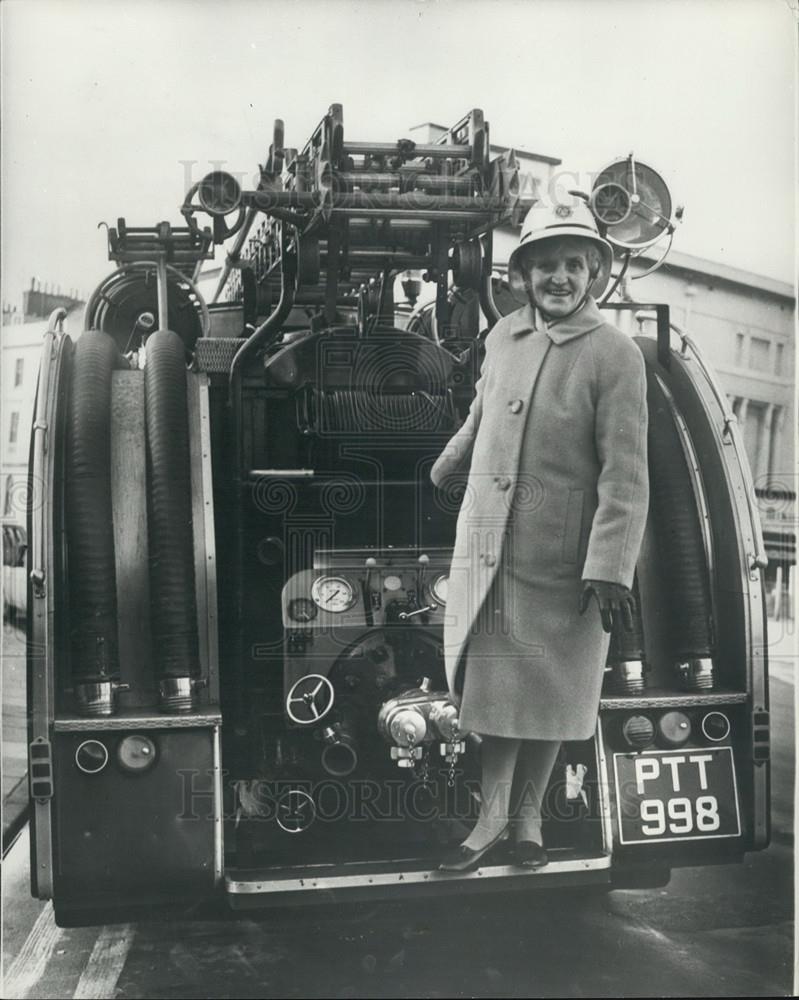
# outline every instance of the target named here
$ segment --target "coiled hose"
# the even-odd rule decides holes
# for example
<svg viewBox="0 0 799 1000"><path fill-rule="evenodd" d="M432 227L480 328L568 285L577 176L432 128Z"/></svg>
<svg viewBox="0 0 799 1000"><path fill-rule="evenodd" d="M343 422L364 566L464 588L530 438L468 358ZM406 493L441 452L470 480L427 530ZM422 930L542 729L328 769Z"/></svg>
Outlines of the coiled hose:
<svg viewBox="0 0 799 1000"><path fill-rule="evenodd" d="M74 355L71 392L68 410L65 502L73 682L79 684L119 679L115 554L113 532L111 485L111 386L113 369L126 366L112 337L98 330L85 330L77 341Z"/></svg>
<svg viewBox="0 0 799 1000"><path fill-rule="evenodd" d="M649 426L648 430L650 502L669 615L669 633L674 657L678 662L712 656L714 639L708 563L694 488L674 417L665 394L652 373L648 373Z"/></svg>
<svg viewBox="0 0 799 1000"><path fill-rule="evenodd" d="M161 682L162 708L190 709L189 701L177 695L173 702L165 691L164 682L170 679L190 679L199 668L192 524L192 506L185 353L182 339L173 331L159 330L148 338L146 346L145 388L148 482L148 519L152 633L157 673Z"/></svg>

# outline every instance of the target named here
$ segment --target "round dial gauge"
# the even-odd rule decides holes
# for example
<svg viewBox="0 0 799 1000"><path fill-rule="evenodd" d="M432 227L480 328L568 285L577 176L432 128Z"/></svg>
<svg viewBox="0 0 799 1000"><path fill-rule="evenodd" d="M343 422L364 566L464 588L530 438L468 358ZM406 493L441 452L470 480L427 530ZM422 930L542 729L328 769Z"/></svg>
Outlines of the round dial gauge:
<svg viewBox="0 0 799 1000"><path fill-rule="evenodd" d="M347 580L341 577L319 577L314 582L311 589L311 595L315 603L324 610L335 613L339 613L347 610L352 607L356 599L353 587Z"/></svg>
<svg viewBox="0 0 799 1000"><path fill-rule="evenodd" d="M294 598L289 601L288 610L289 617L296 621L305 622L310 622L317 616L317 608L313 601L306 598Z"/></svg>
<svg viewBox="0 0 799 1000"><path fill-rule="evenodd" d="M402 587L402 580L397 574L390 574L385 577L383 581L384 588L389 591L399 591Z"/></svg>
<svg viewBox="0 0 799 1000"><path fill-rule="evenodd" d="M448 576L445 574L439 574L432 582L430 588L430 592L433 599L437 604L445 605L447 600L448 588Z"/></svg>

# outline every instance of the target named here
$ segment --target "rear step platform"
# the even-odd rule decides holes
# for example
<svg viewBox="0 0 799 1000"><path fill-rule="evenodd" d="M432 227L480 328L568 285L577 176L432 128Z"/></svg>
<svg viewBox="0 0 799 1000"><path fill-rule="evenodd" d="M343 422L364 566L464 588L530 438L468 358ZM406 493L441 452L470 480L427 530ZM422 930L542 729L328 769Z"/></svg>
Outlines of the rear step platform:
<svg viewBox="0 0 799 1000"><path fill-rule="evenodd" d="M225 889L232 909L256 908L293 902L330 902L345 898L355 900L361 897L394 897L408 893L515 890L610 884L610 855L555 848L549 852L550 863L542 869L528 869L508 863L490 864L468 873L444 872L430 867L430 859L413 858L345 864L326 864L292 867L228 868L225 877Z"/></svg>

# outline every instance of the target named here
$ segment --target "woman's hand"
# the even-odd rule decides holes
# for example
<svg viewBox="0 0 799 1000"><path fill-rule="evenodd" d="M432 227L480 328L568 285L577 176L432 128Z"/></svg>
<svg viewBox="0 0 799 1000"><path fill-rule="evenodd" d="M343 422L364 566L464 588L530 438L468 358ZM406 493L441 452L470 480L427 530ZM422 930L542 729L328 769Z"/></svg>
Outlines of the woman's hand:
<svg viewBox="0 0 799 1000"><path fill-rule="evenodd" d="M616 621L620 621L627 631L634 631L633 616L635 608L635 601L632 592L625 585L595 580L586 580L579 601L579 612L582 616L587 609L592 595L596 598L600 613L604 631L610 633Z"/></svg>

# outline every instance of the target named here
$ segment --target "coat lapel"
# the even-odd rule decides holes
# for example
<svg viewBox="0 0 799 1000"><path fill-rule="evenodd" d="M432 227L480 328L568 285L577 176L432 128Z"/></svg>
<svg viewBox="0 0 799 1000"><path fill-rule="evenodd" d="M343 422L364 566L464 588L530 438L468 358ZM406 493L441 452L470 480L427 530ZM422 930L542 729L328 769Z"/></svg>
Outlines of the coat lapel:
<svg viewBox="0 0 799 1000"><path fill-rule="evenodd" d="M549 337L555 344L559 345L590 332L604 324L604 320L593 298L589 298L583 307L575 314L561 321L556 321L547 328L547 333Z"/></svg>
<svg viewBox="0 0 799 1000"><path fill-rule="evenodd" d="M573 316L545 327L542 318L529 303L508 317L507 339L502 350L501 381L508 408L516 399L523 403L519 412L522 417L503 441L503 455L496 455L497 468L518 471L524 430L533 400L536 384L550 348L556 348L603 325L604 321L593 299L589 298L585 305Z"/></svg>
<svg viewBox="0 0 799 1000"><path fill-rule="evenodd" d="M556 321L547 326L540 314L529 303L508 316L507 334L513 339L518 339L539 329L545 329L550 341L559 345L593 330L604 324L604 320L593 298L589 298L583 307L574 315L560 321Z"/></svg>

